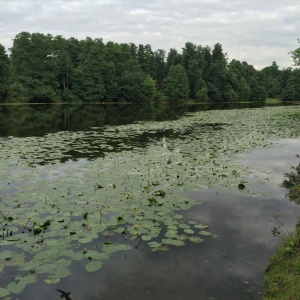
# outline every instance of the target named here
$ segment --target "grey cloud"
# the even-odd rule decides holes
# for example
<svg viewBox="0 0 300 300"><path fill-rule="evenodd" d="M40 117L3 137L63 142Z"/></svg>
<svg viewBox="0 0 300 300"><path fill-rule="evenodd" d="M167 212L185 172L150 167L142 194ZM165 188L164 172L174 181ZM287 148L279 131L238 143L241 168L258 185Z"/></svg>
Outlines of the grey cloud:
<svg viewBox="0 0 300 300"><path fill-rule="evenodd" d="M300 24L300 4L294 0L281 1L275 0L257 1L227 0L187 0L183 1L173 0L159 1L115 0L111 1L105 0L64 1L60 0L50 1L24 0L26 1L16 0L9 1L0 0L1 9L0 16L0 43L9 48L15 35L23 31L49 33L53 35L60 34L67 38L71 36L80 39L87 37L97 38L102 37L105 42L109 41L140 44L150 44L154 50L159 48L167 51L171 48L176 48L179 52L187 41L200 45L207 45L212 46L218 42L222 44L224 51L228 53L230 59L244 60L253 65L260 68L270 65L275 60L282 67L288 67L292 65L292 61L288 53L298 47L297 41Z"/></svg>

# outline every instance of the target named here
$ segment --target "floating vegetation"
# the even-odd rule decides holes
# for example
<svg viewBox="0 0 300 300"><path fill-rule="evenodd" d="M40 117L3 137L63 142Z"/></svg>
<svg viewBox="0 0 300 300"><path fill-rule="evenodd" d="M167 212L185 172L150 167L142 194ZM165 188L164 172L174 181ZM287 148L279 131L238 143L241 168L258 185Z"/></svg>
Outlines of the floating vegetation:
<svg viewBox="0 0 300 300"><path fill-rule="evenodd" d="M172 247L180 247L192 242L198 244L217 236L208 227L199 220L185 220L181 212L201 203L185 197L185 191L189 190L216 187L242 193L251 193L246 180L250 170L234 163L235 155L260 147L270 146L278 138L300 137L300 129L296 119L289 120L289 115L300 108L288 108L249 109L241 110L199 112L172 122L149 122L120 126L111 126L98 131L82 132L60 132L39 137L19 138L10 137L1 139L0 144L1 159L0 164L0 225L2 229L0 237L0 271L3 276L10 267L14 266L19 269L16 276L7 286L0 289L0 297L21 293L26 286L36 281L38 276L43 275L46 284L54 284L71 274L70 268L73 262L83 261L87 272L95 272L101 269L103 265L114 253L137 250L143 242L152 251L166 251ZM165 138L162 145L161 140L148 141L144 148L124 142L126 137L138 137L149 131L153 133L166 131L172 134ZM117 145L118 138L123 141L119 148L116 145L114 152L109 147L108 140L114 140ZM72 152L82 153L88 159L79 159L72 157ZM100 148L106 155L97 156Z"/></svg>

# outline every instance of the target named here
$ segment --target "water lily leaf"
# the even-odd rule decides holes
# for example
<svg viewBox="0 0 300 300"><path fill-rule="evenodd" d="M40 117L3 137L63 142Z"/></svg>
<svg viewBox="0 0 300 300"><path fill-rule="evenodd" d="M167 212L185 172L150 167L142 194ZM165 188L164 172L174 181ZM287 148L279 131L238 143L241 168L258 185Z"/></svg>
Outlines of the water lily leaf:
<svg viewBox="0 0 300 300"><path fill-rule="evenodd" d="M85 267L86 271L90 272L94 272L97 271L102 268L103 264L101 261L95 261L97 260L93 261L92 261L88 263Z"/></svg>
<svg viewBox="0 0 300 300"><path fill-rule="evenodd" d="M51 273L51 277L55 278L56 279L60 279L65 278L71 275L72 274L70 270L66 268L59 268L61 269L57 269L55 272Z"/></svg>
<svg viewBox="0 0 300 300"><path fill-rule="evenodd" d="M31 274L29 273L22 277L16 277L15 280L7 285L7 291L8 289L10 293L18 294L22 292L26 286L27 285L31 284L36 282L36 276L35 274Z"/></svg>
<svg viewBox="0 0 300 300"><path fill-rule="evenodd" d="M80 261L84 258L84 254L80 252L75 253L73 252L71 253L70 253L68 257L73 260L76 261Z"/></svg>
<svg viewBox="0 0 300 300"><path fill-rule="evenodd" d="M20 293L25 289L26 285L23 281L20 281L20 279L18 279L14 282L12 282L8 284L7 288L10 293L20 294L18 293Z"/></svg>
<svg viewBox="0 0 300 300"><path fill-rule="evenodd" d="M193 236L189 238L191 242L196 243L202 243L204 240L198 237Z"/></svg>
<svg viewBox="0 0 300 300"><path fill-rule="evenodd" d="M56 246L61 244L61 241L57 239L47 239L45 242L46 245L49 246Z"/></svg>
<svg viewBox="0 0 300 300"><path fill-rule="evenodd" d="M148 245L152 248L157 248L161 246L161 245L162 244L155 241L151 241L153 242L149 242Z"/></svg>
<svg viewBox="0 0 300 300"><path fill-rule="evenodd" d="M210 236L213 234L207 231L200 231L199 233L202 235L206 236Z"/></svg>
<svg viewBox="0 0 300 300"><path fill-rule="evenodd" d="M148 235L142 235L142 240L146 241L150 241L152 238L152 236Z"/></svg>
<svg viewBox="0 0 300 300"><path fill-rule="evenodd" d="M10 293L7 289L3 288L0 288L0 298L2 298L8 296Z"/></svg>
<svg viewBox="0 0 300 300"><path fill-rule="evenodd" d="M190 229L184 229L184 232L188 234L193 234L194 232L194 230Z"/></svg>
<svg viewBox="0 0 300 300"><path fill-rule="evenodd" d="M113 253L119 251L127 251L132 249L132 246L125 244L108 244L110 245L105 245L103 249L105 252L109 253Z"/></svg>
<svg viewBox="0 0 300 300"><path fill-rule="evenodd" d="M90 235L86 237L78 240L79 243L84 243L82 244L90 243L93 239L94 237Z"/></svg>
<svg viewBox="0 0 300 300"><path fill-rule="evenodd" d="M195 227L193 228L202 229L206 228L206 226L202 224L197 224L193 226Z"/></svg>
<svg viewBox="0 0 300 300"><path fill-rule="evenodd" d="M13 256L13 252L8 250L4 250L3 252L0 252L0 260L7 260L12 258Z"/></svg>
<svg viewBox="0 0 300 300"><path fill-rule="evenodd" d="M9 240L11 239L7 239L0 241L0 246L4 246L16 244L16 243L19 241L15 239Z"/></svg>
<svg viewBox="0 0 300 300"><path fill-rule="evenodd" d="M167 230L165 234L166 237L171 238L176 238L178 235L178 231L176 230Z"/></svg>
<svg viewBox="0 0 300 300"><path fill-rule="evenodd" d="M185 245L185 242L181 240L173 239L162 239L162 241L164 244L176 246L181 246Z"/></svg>
<svg viewBox="0 0 300 300"><path fill-rule="evenodd" d="M20 265L24 263L24 258L20 256L15 256L17 257L14 257L11 259L4 261L3 264L5 266L16 266Z"/></svg>
<svg viewBox="0 0 300 300"><path fill-rule="evenodd" d="M48 284L56 284L60 282L60 279L58 278L48 278L44 279L44 282Z"/></svg>

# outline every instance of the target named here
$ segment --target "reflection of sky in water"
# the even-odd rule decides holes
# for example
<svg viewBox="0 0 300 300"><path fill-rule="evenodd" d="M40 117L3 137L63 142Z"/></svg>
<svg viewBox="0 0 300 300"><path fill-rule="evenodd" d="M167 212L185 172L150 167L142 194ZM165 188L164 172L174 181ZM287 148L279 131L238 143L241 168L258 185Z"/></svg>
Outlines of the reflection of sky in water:
<svg viewBox="0 0 300 300"><path fill-rule="evenodd" d="M274 196L278 192L282 193L286 193L284 189L274 189L274 184L280 185L284 177L284 173L287 173L291 171L291 166L297 166L299 162L299 158L296 157L296 154L300 154L300 139L291 140L293 139L288 139L276 143L273 148L265 148L252 152L249 154L240 155L240 162L247 165L252 169L256 170L252 176L252 178L260 179L264 180L267 178L271 181L270 185L267 183L267 190L269 195L273 191Z"/></svg>
<svg viewBox="0 0 300 300"><path fill-rule="evenodd" d="M282 236L293 230L300 213L300 207L284 199L286 190L278 186L283 179L283 173L290 171L290 166L296 166L299 160L294 155L300 151L299 142L288 140L271 149L258 150L243 156L243 162L259 171L248 181L247 185L255 184L256 178L263 179L267 172L270 180L265 180L262 188L266 196L256 197L251 197L245 192L235 194L227 192L217 193L212 189L196 192L187 192L188 196L199 201L200 205L184 213L185 219L198 221L208 225L211 232L217 234L218 238L203 237L205 241L201 244L189 244L185 247L173 247L167 252L160 252L152 253L143 242L139 248L126 253L126 259L123 253L118 253L105 263L101 270L95 273L86 273L84 269L85 262L74 267L74 274L55 286L49 285L39 290L38 283L27 288L19 299L59 299L60 295L55 288L70 292L71 299L171 299L220 299L224 300L249 299L262 299L263 287L263 273L268 261L268 257L273 253L274 247L280 243ZM271 230L275 227L280 225L276 219L275 214L284 225L279 230L281 234L276 236L272 235Z"/></svg>

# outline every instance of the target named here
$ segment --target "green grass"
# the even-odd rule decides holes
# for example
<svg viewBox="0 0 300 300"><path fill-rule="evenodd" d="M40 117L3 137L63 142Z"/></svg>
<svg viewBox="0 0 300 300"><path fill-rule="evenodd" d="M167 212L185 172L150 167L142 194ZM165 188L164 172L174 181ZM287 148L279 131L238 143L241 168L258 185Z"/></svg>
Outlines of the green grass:
<svg viewBox="0 0 300 300"><path fill-rule="evenodd" d="M264 300L294 300L300 298L300 221L296 227L296 232L290 235L286 238L284 242L276 251L273 257L271 257L269 264L265 272L265 291Z"/></svg>
<svg viewBox="0 0 300 300"><path fill-rule="evenodd" d="M278 104L282 102L282 100L275 98L267 98L265 102L270 105L271 104Z"/></svg>

